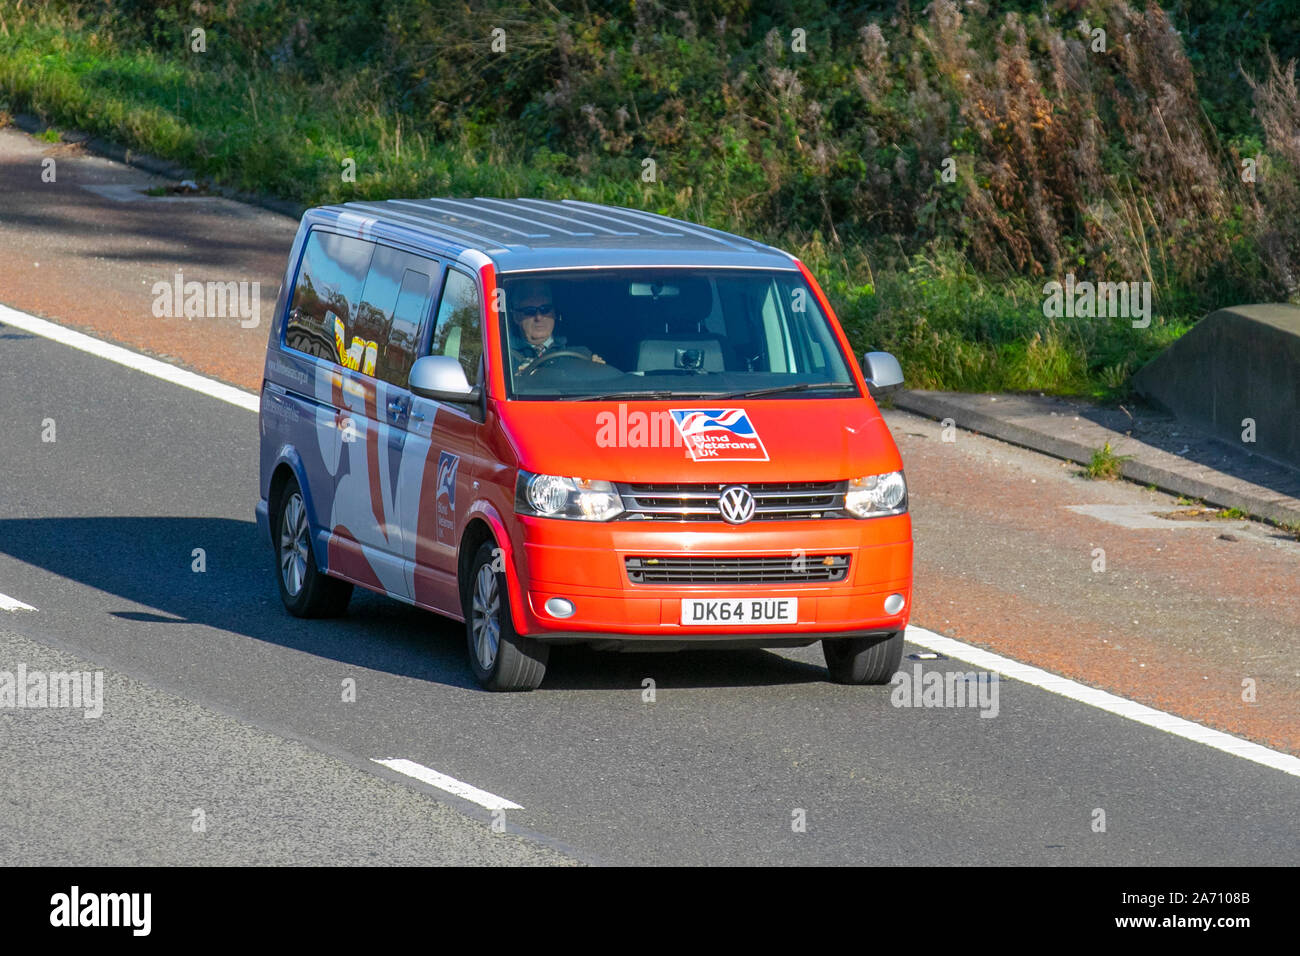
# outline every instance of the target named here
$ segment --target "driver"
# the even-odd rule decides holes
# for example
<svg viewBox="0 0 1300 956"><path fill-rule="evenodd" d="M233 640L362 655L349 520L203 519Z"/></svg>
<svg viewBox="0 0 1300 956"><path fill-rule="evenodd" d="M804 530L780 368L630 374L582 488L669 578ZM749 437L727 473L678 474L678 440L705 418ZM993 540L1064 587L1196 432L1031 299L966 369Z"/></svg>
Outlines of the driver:
<svg viewBox="0 0 1300 956"><path fill-rule="evenodd" d="M511 324L518 333L511 336L511 357L517 371L536 359L552 351L563 350L580 353L595 363L605 364L605 360L585 347L567 345L566 337L554 335L557 316L549 283L537 280L528 280L516 284L509 298L509 313Z"/></svg>

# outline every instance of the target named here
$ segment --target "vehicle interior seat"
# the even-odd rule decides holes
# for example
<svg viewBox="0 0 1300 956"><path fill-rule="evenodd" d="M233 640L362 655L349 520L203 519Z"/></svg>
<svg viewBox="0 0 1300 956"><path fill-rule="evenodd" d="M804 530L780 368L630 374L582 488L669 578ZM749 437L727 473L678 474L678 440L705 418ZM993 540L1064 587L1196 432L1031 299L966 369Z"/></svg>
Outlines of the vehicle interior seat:
<svg viewBox="0 0 1300 956"><path fill-rule="evenodd" d="M721 339L705 328L705 321L711 313L713 305L711 285L706 278L678 280L679 294L675 296L630 296L636 327L646 330L638 348L636 369L640 371L695 368L715 372L725 371L725 363Z"/></svg>

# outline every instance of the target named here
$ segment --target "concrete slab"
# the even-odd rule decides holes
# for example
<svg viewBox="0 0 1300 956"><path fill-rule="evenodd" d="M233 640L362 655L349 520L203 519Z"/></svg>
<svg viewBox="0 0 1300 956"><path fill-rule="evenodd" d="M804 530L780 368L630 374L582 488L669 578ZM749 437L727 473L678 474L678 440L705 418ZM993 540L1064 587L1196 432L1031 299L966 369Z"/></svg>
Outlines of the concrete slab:
<svg viewBox="0 0 1300 956"><path fill-rule="evenodd" d="M1252 440L1250 450L1300 469L1300 308L1288 305L1264 304L1225 308L1208 315L1134 376L1134 389L1150 403L1230 443L1240 444L1249 424Z"/></svg>
<svg viewBox="0 0 1300 956"><path fill-rule="evenodd" d="M1180 508L1155 509L1142 505L1066 505L1068 510L1122 527L1147 530L1169 530L1211 528L1218 530L1234 526L1233 522L1214 518L1180 518ZM1243 521L1236 523L1248 530L1252 527Z"/></svg>

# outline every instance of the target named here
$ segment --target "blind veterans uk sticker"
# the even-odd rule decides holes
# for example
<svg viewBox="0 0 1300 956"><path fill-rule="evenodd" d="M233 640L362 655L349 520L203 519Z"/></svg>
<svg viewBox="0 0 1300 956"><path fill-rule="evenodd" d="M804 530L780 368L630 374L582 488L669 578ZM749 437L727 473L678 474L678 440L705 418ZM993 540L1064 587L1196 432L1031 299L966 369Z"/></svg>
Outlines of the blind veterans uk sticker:
<svg viewBox="0 0 1300 956"><path fill-rule="evenodd" d="M768 461L768 453L744 409L672 409L670 412L692 459L696 461Z"/></svg>

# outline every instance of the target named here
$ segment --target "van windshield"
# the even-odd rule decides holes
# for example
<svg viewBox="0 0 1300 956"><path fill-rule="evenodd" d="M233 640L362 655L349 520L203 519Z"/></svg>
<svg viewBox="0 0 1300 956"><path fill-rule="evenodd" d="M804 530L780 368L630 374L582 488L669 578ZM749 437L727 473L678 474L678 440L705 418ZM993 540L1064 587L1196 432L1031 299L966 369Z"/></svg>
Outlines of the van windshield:
<svg viewBox="0 0 1300 956"><path fill-rule="evenodd" d="M690 396L746 397L760 394L819 397L859 394L833 330L800 271L732 269L640 268L541 272L500 276L504 299L500 321L510 397L541 400L680 398Z"/></svg>

